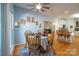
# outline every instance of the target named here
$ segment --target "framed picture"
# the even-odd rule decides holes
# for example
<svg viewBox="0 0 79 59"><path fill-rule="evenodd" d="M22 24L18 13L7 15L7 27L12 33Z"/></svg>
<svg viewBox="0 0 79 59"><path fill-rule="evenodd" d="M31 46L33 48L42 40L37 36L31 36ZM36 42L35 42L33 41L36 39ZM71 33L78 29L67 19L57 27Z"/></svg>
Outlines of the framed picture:
<svg viewBox="0 0 79 59"><path fill-rule="evenodd" d="M21 20L18 21L18 26L22 25L21 24Z"/></svg>
<svg viewBox="0 0 79 59"><path fill-rule="evenodd" d="M32 20L32 23L35 23L35 18L33 16L31 20Z"/></svg>
<svg viewBox="0 0 79 59"><path fill-rule="evenodd" d="M79 31L79 18L75 18L74 20L75 24L75 31Z"/></svg>
<svg viewBox="0 0 79 59"><path fill-rule="evenodd" d="M76 21L76 27L79 27L79 21Z"/></svg>
<svg viewBox="0 0 79 59"><path fill-rule="evenodd" d="M15 21L15 27L19 27L20 25L20 19L19 21Z"/></svg>
<svg viewBox="0 0 79 59"><path fill-rule="evenodd" d="M48 21L44 21L44 27L46 30L49 24Z"/></svg>
<svg viewBox="0 0 79 59"><path fill-rule="evenodd" d="M15 25L16 28L18 26L18 22L16 20Z"/></svg>
<svg viewBox="0 0 79 59"><path fill-rule="evenodd" d="M24 24L24 19L21 19L21 24Z"/></svg>
<svg viewBox="0 0 79 59"><path fill-rule="evenodd" d="M36 21L36 25L38 26L38 21Z"/></svg>
<svg viewBox="0 0 79 59"><path fill-rule="evenodd" d="M27 16L27 22L30 22L30 18L31 17Z"/></svg>

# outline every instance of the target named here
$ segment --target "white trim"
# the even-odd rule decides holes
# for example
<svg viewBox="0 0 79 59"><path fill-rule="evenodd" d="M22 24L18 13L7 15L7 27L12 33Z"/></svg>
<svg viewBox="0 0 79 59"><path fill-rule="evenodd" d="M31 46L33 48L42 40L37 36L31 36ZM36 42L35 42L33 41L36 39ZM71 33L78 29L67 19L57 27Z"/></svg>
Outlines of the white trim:
<svg viewBox="0 0 79 59"><path fill-rule="evenodd" d="M10 53L12 57L13 55L14 49L16 45L21 45L26 43L20 43L18 44L12 45Z"/></svg>
<svg viewBox="0 0 79 59"><path fill-rule="evenodd" d="M26 43L17 43L19 44L15 44L15 46L17 45L21 45Z"/></svg>
<svg viewBox="0 0 79 59"><path fill-rule="evenodd" d="M15 47L16 46L12 45L10 53L12 57L13 53Z"/></svg>

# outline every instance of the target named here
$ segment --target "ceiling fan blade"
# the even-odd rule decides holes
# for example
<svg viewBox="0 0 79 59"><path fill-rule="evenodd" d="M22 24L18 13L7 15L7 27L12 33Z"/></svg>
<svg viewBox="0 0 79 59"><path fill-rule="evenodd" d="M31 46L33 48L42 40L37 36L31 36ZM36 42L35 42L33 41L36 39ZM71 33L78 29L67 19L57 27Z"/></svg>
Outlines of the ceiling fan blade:
<svg viewBox="0 0 79 59"><path fill-rule="evenodd" d="M43 12L45 12L45 10L43 9L40 10Z"/></svg>
<svg viewBox="0 0 79 59"><path fill-rule="evenodd" d="M45 6L44 6L41 8L48 9L51 7Z"/></svg>

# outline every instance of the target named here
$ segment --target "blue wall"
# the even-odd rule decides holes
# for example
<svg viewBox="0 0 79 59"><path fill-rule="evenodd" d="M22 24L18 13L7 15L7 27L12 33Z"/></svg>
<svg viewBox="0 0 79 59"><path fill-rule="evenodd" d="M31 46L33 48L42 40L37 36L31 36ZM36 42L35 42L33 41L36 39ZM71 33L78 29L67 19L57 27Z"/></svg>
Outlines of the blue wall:
<svg viewBox="0 0 79 59"><path fill-rule="evenodd" d="M29 16L33 17L31 16L35 17L36 21L37 19L40 24L41 22L42 28L40 29L43 29L43 21L51 17L48 16L37 12L35 12L30 10L26 10L26 9L20 7L14 6L14 15L15 21L25 18L28 16ZM40 30L39 26L35 26L37 25L30 23L25 24L27 25L23 25L19 27L15 27L14 36L14 43L16 44L20 44L25 42L25 38L24 33L26 30L32 30L30 31L35 32L39 30Z"/></svg>
<svg viewBox="0 0 79 59"><path fill-rule="evenodd" d="M1 2L0 4L0 56L1 54Z"/></svg>

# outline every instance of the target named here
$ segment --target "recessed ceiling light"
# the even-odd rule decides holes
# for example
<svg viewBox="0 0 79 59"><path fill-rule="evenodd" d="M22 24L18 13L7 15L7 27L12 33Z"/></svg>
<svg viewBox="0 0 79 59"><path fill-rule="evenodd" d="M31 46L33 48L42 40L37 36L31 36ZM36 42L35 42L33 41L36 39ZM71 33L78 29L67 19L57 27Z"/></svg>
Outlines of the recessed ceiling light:
<svg viewBox="0 0 79 59"><path fill-rule="evenodd" d="M68 14L68 11L65 11L65 14Z"/></svg>
<svg viewBox="0 0 79 59"><path fill-rule="evenodd" d="M58 17L61 18L61 16Z"/></svg>

